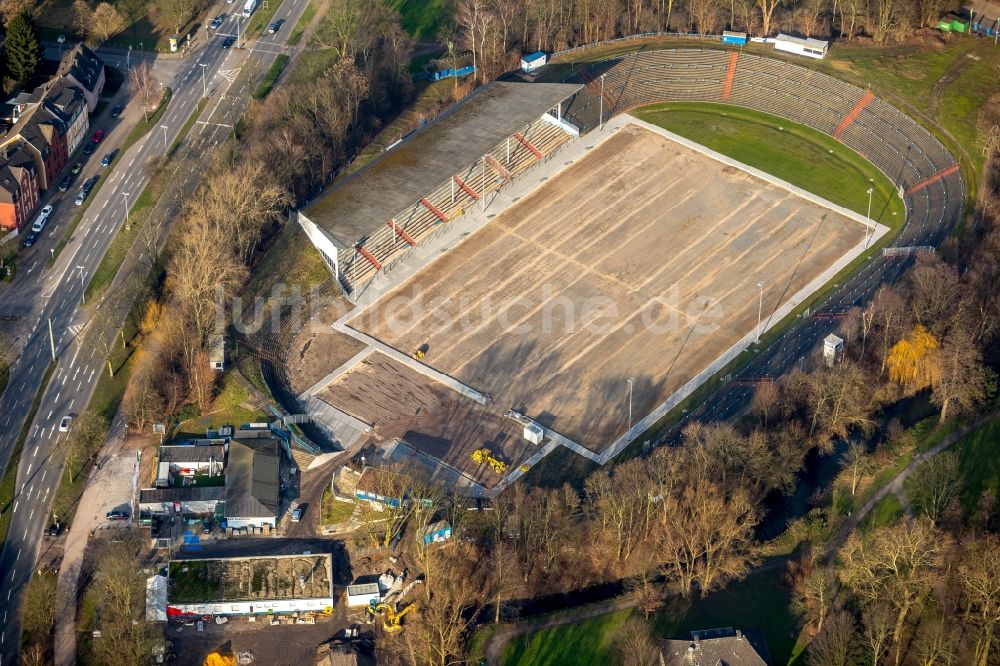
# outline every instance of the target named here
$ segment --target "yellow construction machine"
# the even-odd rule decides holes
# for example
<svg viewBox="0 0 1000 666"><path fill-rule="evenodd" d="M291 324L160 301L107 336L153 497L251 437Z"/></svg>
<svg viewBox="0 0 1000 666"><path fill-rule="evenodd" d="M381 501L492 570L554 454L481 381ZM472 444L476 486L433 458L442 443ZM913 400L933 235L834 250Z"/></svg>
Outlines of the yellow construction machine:
<svg viewBox="0 0 1000 666"><path fill-rule="evenodd" d="M495 456L490 449L483 447L473 452L471 456L474 461L479 464L487 464L498 474L503 474L507 468L507 464Z"/></svg>
<svg viewBox="0 0 1000 666"><path fill-rule="evenodd" d="M400 611L393 610L393 607L386 603L373 603L367 607L367 612L371 621L380 613L384 613L385 617L383 624L384 630L391 633L398 631L402 628L401 621L406 614L415 608L416 604L412 603L408 605Z"/></svg>

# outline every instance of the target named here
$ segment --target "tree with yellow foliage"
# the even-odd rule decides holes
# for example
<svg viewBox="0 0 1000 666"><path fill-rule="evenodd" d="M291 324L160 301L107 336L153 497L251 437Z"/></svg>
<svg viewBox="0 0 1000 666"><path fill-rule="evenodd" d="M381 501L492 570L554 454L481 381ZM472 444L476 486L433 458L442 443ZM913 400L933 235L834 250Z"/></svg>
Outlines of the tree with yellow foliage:
<svg viewBox="0 0 1000 666"><path fill-rule="evenodd" d="M939 342L923 325L917 324L911 333L893 346L887 359L887 366L890 380L899 383L908 393L915 393L937 383L940 373L940 359Z"/></svg>

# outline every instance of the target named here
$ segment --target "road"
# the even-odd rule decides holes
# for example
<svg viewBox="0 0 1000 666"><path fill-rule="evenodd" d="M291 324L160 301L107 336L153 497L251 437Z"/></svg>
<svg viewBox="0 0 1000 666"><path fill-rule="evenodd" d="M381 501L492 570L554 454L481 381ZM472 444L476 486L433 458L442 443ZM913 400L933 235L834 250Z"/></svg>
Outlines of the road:
<svg viewBox="0 0 1000 666"><path fill-rule="evenodd" d="M31 403L51 361L49 320L52 326L56 365L28 434L20 459L10 531L0 556L0 665L16 663L20 641L18 597L33 571L43 528L50 522L49 508L61 475L66 434L57 429L62 417L85 410L105 363L93 347L81 343L94 308L81 302L85 287L126 218L126 202L140 193L149 179L144 166L152 158L164 155L206 92L210 98L189 138L206 151L227 136L249 100L253 83L238 73L254 60L253 72L261 76L277 55L288 49L283 45L308 0L286 0L278 7L274 18L286 20L280 31L236 48L222 48L223 39L237 33L237 18L231 5L220 3L217 9L231 14L205 44L183 59L156 59L154 67L162 82L173 89L173 97L159 125L122 156L90 204L89 209L51 269L44 268L56 237L76 212L70 197L76 197L72 189L55 202L57 209L43 240L19 261L28 267L24 274L0 292L0 315L16 316L21 326L19 344L24 340L20 356L12 367L9 385L0 398L0 469L6 469ZM119 52L98 52L112 65L121 66L150 58L133 51L130 56ZM128 132L111 132L95 153L98 158L81 176L97 169L96 161ZM199 172L193 169L183 180L189 191L197 186ZM129 271L140 267L125 264L117 280L128 280ZM102 126L95 120L91 132Z"/></svg>

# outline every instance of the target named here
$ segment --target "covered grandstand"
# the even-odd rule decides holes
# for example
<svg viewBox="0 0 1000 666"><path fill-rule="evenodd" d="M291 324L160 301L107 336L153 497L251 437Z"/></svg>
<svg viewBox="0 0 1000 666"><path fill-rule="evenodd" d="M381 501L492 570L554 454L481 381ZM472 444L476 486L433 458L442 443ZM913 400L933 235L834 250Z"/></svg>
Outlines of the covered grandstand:
<svg viewBox="0 0 1000 666"><path fill-rule="evenodd" d="M298 220L349 296L356 296L374 277L431 234L440 225L456 217L577 135L579 130L561 119L562 103L580 89L580 84L505 82L494 82L484 87L376 158L373 162L330 188L298 214Z"/></svg>

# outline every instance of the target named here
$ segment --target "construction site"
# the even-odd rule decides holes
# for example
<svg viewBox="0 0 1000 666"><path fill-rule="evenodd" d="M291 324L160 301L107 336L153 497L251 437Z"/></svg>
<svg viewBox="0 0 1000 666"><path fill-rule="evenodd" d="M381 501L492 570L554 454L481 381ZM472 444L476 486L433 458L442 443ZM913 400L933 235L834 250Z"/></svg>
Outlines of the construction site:
<svg viewBox="0 0 1000 666"><path fill-rule="evenodd" d="M624 116L620 129L606 132L604 140L534 190L455 247L347 322L349 326L398 350L419 351L420 362L490 397L497 410L512 409L598 454L732 347L767 327L773 314L804 290L819 288L818 278L866 242L866 224L679 143L646 124ZM369 394L379 389L357 386L352 390ZM387 374L372 380L385 383Z"/></svg>

